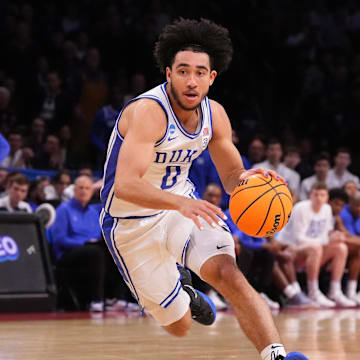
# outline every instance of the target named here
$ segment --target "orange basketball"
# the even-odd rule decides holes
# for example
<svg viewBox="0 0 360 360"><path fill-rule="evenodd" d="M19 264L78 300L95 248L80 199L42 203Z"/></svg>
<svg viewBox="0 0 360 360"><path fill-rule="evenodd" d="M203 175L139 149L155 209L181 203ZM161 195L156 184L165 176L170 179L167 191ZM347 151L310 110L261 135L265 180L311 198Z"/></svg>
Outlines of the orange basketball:
<svg viewBox="0 0 360 360"><path fill-rule="evenodd" d="M242 180L232 193L229 202L229 210L233 221L241 231L251 236L258 237L268 237L278 232L286 225L291 214L293 205L291 193L288 188L283 182L276 180L271 176L265 177L260 174L255 174L244 180Z"/></svg>

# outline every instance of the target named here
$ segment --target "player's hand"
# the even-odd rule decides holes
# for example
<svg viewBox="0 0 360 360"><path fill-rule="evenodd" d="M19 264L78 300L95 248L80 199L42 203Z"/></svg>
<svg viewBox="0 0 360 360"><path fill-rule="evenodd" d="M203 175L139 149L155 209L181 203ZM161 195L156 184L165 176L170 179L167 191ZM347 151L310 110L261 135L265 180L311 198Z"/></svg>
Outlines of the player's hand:
<svg viewBox="0 0 360 360"><path fill-rule="evenodd" d="M269 169L259 168L255 168L253 169L247 170L240 174L239 180L244 180L249 177L256 174L260 174L264 176L265 177L271 176L276 180L278 180L286 184L287 183L285 179L274 171Z"/></svg>
<svg viewBox="0 0 360 360"><path fill-rule="evenodd" d="M207 201L187 198L184 197L180 202L178 210L182 215L188 218L192 219L196 226L201 230L204 230L199 220L199 217L203 218L209 225L215 228L218 225L220 225L220 220L218 216L226 221L227 218L220 208L214 205Z"/></svg>

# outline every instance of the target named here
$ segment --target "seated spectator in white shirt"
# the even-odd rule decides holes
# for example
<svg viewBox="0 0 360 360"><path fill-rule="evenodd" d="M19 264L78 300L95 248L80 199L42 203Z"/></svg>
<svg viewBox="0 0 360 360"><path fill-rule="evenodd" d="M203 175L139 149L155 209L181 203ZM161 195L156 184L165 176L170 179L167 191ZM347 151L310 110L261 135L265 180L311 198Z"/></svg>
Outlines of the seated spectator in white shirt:
<svg viewBox="0 0 360 360"><path fill-rule="evenodd" d="M330 168L330 155L326 152L321 152L316 156L314 164L314 175L311 176L302 180L300 187L300 192L299 196L300 200L304 200L309 199L310 192L312 187L315 183L325 183L328 188L328 175Z"/></svg>
<svg viewBox="0 0 360 360"><path fill-rule="evenodd" d="M293 246L295 254L295 264L298 269L305 269L307 276L308 297L322 307L333 307L337 305L344 307L349 307L356 306L355 302L347 298L343 293L341 287L341 281L344 271L348 254L348 249L344 241L346 236L339 231L333 229L333 220L331 206L327 204L328 198L328 191L324 183L317 183L312 186L309 200L301 201L294 205L293 211L288 224L278 235L278 239ZM318 282L320 273L320 269L328 264L330 265L331 279L329 292L327 298L320 290Z"/></svg>
<svg viewBox="0 0 360 360"><path fill-rule="evenodd" d="M7 195L0 199L0 211L15 212L20 211L28 213L32 213L32 209L30 205L23 200L27 197L30 185L30 182L27 177L19 173L15 173L13 174L9 174L7 185Z"/></svg>
<svg viewBox="0 0 360 360"><path fill-rule="evenodd" d="M359 187L359 178L355 175L348 171L348 167L350 166L351 162L351 157L350 150L346 148L339 148L336 152L334 159L334 167L329 171L328 176L328 189L337 188L342 188L347 181L353 181Z"/></svg>
<svg viewBox="0 0 360 360"><path fill-rule="evenodd" d="M280 175L288 182L288 186L293 196L294 202L296 202L298 197L300 178L298 174L293 170L281 163L281 159L283 154L282 147L281 143L276 139L272 139L267 143L266 155L267 159L264 161L253 165L253 168L262 168L274 170Z"/></svg>

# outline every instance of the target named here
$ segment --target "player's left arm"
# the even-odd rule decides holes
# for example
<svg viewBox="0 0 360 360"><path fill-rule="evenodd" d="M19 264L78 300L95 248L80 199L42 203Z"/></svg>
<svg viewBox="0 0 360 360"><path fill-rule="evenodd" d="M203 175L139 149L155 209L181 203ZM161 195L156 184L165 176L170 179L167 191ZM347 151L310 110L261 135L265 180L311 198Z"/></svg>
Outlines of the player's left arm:
<svg viewBox="0 0 360 360"><path fill-rule="evenodd" d="M212 100L211 101L211 105L213 120L213 136L208 146L211 157L225 189L228 194L230 194L238 184L240 179L242 180L254 174L260 173L267 177L267 173L285 182L285 180L273 171L260 168L245 170L240 154L232 141L232 130L230 121L223 107L218 103Z"/></svg>

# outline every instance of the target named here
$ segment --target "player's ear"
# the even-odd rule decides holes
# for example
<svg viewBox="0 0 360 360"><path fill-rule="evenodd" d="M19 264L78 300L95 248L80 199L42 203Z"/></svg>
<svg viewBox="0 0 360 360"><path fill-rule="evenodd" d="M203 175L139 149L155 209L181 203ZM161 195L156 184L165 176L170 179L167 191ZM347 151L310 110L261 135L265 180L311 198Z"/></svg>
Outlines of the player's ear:
<svg viewBox="0 0 360 360"><path fill-rule="evenodd" d="M213 69L210 73L210 86L212 85L217 75L217 72L214 70Z"/></svg>
<svg viewBox="0 0 360 360"><path fill-rule="evenodd" d="M166 67L166 77L168 83L170 81L171 71L170 67Z"/></svg>

